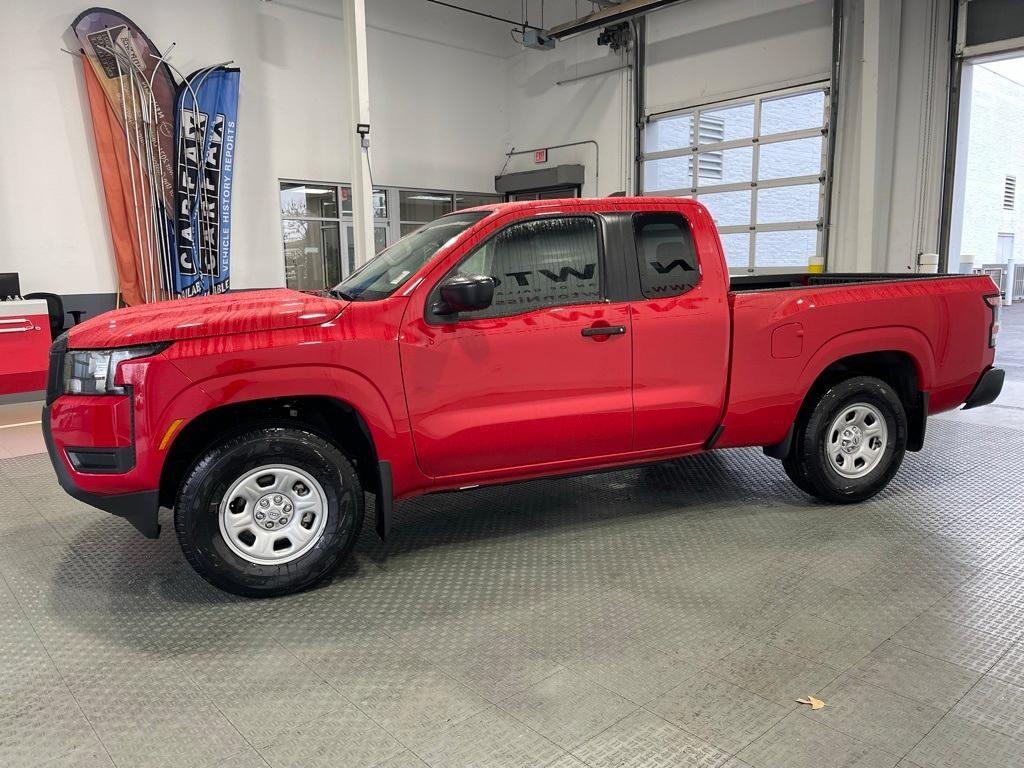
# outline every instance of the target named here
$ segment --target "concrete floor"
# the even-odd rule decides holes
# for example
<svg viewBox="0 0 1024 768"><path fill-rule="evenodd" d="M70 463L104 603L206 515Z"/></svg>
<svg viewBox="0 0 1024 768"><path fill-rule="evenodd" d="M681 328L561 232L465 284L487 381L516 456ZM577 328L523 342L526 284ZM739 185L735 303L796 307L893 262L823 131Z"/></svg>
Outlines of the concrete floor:
<svg viewBox="0 0 1024 768"><path fill-rule="evenodd" d="M890 489L872 502L847 509L817 504L793 489L777 464L754 450L731 451L644 469L425 498L399 505L395 539L386 549L366 530L353 560L328 586L297 596L256 603L220 593L192 574L171 535L149 542L124 523L71 500L58 487L44 455L0 459L0 766L389 766L643 766L989 768L1024 765L1024 334L1024 306L1009 311L999 358L1012 377L1000 406L933 420L926 450L910 456ZM827 702L818 712L794 701L809 694Z"/></svg>

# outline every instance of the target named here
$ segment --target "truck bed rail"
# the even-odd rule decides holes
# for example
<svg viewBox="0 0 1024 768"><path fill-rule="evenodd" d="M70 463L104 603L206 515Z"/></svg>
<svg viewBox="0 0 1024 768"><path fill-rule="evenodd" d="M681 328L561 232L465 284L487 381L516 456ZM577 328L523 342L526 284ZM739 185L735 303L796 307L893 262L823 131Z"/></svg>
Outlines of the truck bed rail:
<svg viewBox="0 0 1024 768"><path fill-rule="evenodd" d="M730 291L735 292L761 291L779 289L787 289L816 286L840 285L879 282L893 282L919 279L954 278L960 277L969 278L973 275L918 273L829 273L821 274L799 273L777 274L730 277Z"/></svg>

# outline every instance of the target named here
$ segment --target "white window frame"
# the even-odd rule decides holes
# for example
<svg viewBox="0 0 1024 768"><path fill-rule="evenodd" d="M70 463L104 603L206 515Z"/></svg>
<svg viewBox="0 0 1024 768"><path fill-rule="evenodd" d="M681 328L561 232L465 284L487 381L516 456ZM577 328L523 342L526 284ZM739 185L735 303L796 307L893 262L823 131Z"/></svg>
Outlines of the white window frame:
<svg viewBox="0 0 1024 768"><path fill-rule="evenodd" d="M829 81L825 80L669 111L661 111L647 116L644 122L645 135L648 125L659 120L692 114L690 147L641 153L641 187L644 195L693 197L699 201L702 194L751 190L750 216L748 224L720 226L718 230L721 235L750 233L747 268L730 267L730 273L763 274L801 272L796 266L778 267L758 266L756 262L756 234L762 232L817 230L815 256L822 257L824 243L823 228L826 193L831 170L828 166L830 95ZM761 145L790 141L813 137L822 137L820 170L818 174L786 177L767 180L758 180ZM818 213L816 220L807 220L757 224L757 189L819 184ZM761 111L763 102L820 91L824 94L821 126L761 136ZM701 113L719 111L727 108L752 103L754 108L752 137L710 144L699 144L694 132L699 130ZM745 147L752 147L751 181L699 186L698 154ZM691 187L647 191L643 179L646 162L672 157L691 157Z"/></svg>

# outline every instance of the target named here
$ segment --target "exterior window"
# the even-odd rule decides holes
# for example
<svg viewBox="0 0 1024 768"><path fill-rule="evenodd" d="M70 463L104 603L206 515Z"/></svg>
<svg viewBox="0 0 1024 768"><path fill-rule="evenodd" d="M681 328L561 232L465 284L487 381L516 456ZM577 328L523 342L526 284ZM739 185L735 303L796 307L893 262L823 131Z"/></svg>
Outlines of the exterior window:
<svg viewBox="0 0 1024 768"><path fill-rule="evenodd" d="M1006 210L1014 210L1015 203L1016 180L1015 176L1005 176L1004 187L1003 208Z"/></svg>
<svg viewBox="0 0 1024 768"><path fill-rule="evenodd" d="M280 203L286 286L298 290L323 290L338 283L355 269L350 187L344 185L296 181L281 181L280 186ZM375 214L379 223L376 229L376 252L387 246L387 191L382 189L374 189Z"/></svg>
<svg viewBox="0 0 1024 768"><path fill-rule="evenodd" d="M388 219L388 214L387 195L384 189L374 188L372 194L372 201L374 209L374 215L375 219ZM348 215L352 215L352 200L351 187L343 184L340 188L343 212Z"/></svg>
<svg viewBox="0 0 1024 768"><path fill-rule="evenodd" d="M341 264L340 222L338 206L339 196L337 186L302 182L282 182L280 192L280 201L286 286L298 290L321 290L341 278Z"/></svg>
<svg viewBox="0 0 1024 768"><path fill-rule="evenodd" d="M459 271L468 274L484 274L494 278L496 285L493 305L485 310L463 315L464 319L500 317L553 306L592 303L600 299L601 264L597 225L591 217L571 217L535 219L511 225L484 243L460 265Z"/></svg>
<svg viewBox="0 0 1024 768"><path fill-rule="evenodd" d="M461 210L480 206L498 204L504 202L503 196L499 194L467 193L455 193L455 210Z"/></svg>
<svg viewBox="0 0 1024 768"><path fill-rule="evenodd" d="M643 194L695 197L707 207L719 228L731 272L806 270L810 257L821 255L822 239L820 235L826 179L828 94L824 85L779 91L650 117L644 130Z"/></svg>
<svg viewBox="0 0 1024 768"><path fill-rule="evenodd" d="M399 195L400 219L403 225L403 235L407 234L406 227L411 224L409 231L413 230L421 224L428 222L452 212L454 208L453 194L428 191L410 190L400 190Z"/></svg>
<svg viewBox="0 0 1024 768"><path fill-rule="evenodd" d="M644 296L651 299L676 296L693 288L699 281L700 276L698 259L689 226L681 216L669 213L639 214L634 217L634 230L640 273L641 290Z"/></svg>
<svg viewBox="0 0 1024 768"><path fill-rule="evenodd" d="M343 183L281 180L280 185L280 201L286 286L300 290L323 290L337 284L356 270L351 185ZM409 190L376 186L372 192L374 219L374 251L378 253L405 236L442 215L458 210L502 201L502 196L491 193Z"/></svg>

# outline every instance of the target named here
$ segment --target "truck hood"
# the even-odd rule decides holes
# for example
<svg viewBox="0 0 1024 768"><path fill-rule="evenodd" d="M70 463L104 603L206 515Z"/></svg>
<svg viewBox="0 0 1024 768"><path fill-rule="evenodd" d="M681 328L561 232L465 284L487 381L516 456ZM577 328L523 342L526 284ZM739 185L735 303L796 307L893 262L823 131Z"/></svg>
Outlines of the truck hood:
<svg viewBox="0 0 1024 768"><path fill-rule="evenodd" d="M223 294L217 296L172 300L111 311L72 327L69 332L69 347L82 349L119 347L232 334L267 331L321 324L337 316L349 302L283 289L274 289Z"/></svg>

